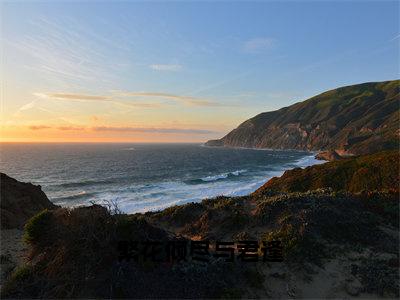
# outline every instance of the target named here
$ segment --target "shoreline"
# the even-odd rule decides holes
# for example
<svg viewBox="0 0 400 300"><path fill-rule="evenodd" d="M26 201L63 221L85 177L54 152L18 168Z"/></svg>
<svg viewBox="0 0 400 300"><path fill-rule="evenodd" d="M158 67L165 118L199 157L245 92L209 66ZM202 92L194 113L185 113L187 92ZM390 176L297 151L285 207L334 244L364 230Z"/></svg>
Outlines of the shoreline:
<svg viewBox="0 0 400 300"><path fill-rule="evenodd" d="M310 150L292 149L288 148L282 149L273 148L251 147L242 147L232 146L228 146L222 145L224 146L218 146L206 145L206 143L202 143L204 144L200 145L201 147L212 148L231 149L242 149L247 150L266 151L277 151L300 152L306 152L310 153L317 154L322 151L325 151L323 150Z"/></svg>
<svg viewBox="0 0 400 300"><path fill-rule="evenodd" d="M116 201L118 206L124 214L131 214L161 211L170 207L188 204L189 203L199 203L205 199L211 199L219 196L232 197L240 197L249 195L254 192L272 178L281 176L287 171L296 168L305 168L327 162L327 161L316 159L313 152L307 152L312 155L306 155L287 165L283 164L279 170L269 171L265 175L254 176L252 180L248 182L242 181L238 181L235 185L233 181L224 180L232 173L238 172L239 176L242 172L235 171L217 174L210 176L217 178L214 180L204 180L203 184L194 185L188 184L181 180L177 181L168 181L157 183L160 191L164 187L171 189L170 192L177 189L176 184L181 184L185 187L193 188L192 198L178 199L173 197L167 193L164 198L167 202L157 204L158 198L149 198L146 202L149 206L141 208L136 207L144 204L133 200L129 201L122 200L122 205ZM54 204L69 208L81 207L90 205L90 203L83 203L72 205L64 205L49 198ZM93 202L100 205L106 205L111 202L102 199ZM281 150L275 149L275 151L292 152L305 152L307 151L289 150ZM239 149L244 150L269 151L268 149ZM175 200L168 202L169 197ZM222 191L224 188L230 190ZM118 194L113 198L118 198ZM150 203L155 203L152 207ZM222 178L223 174L227 177ZM200 193L197 195L193 193Z"/></svg>

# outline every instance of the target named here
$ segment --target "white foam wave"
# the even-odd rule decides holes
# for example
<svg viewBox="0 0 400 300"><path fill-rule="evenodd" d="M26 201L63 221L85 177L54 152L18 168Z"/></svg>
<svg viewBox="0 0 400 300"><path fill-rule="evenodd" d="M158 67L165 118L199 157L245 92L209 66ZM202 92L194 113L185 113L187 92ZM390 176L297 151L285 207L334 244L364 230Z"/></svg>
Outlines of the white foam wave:
<svg viewBox="0 0 400 300"><path fill-rule="evenodd" d="M246 195L254 191L260 187L271 178L275 176L281 176L285 170L295 167L306 167L315 164L323 163L324 161L317 160L312 156L307 156L291 163L282 165L277 168L268 170L253 176L239 177L240 181L226 180L222 182L218 179L224 179L230 176L238 176L247 170L237 170L220 174L205 177L200 179L205 183L199 185L187 184L181 181L177 181L159 182L152 184L140 185L134 185L124 188L106 191L91 195L90 199L86 199L85 202L92 201L99 203L116 202L121 210L126 213L133 213L160 210L175 205L179 205L191 202L199 202L203 199L208 198L212 198L220 195L231 196L241 196ZM69 202L69 205L76 205L76 202Z"/></svg>
<svg viewBox="0 0 400 300"><path fill-rule="evenodd" d="M321 160L316 159L314 155L310 155L312 156L307 156L300 159L296 162L293 164L299 167L306 167L314 165L319 164L325 163L327 161Z"/></svg>
<svg viewBox="0 0 400 300"><path fill-rule="evenodd" d="M217 175L209 176L202 178L201 179L201 180L206 182L219 180L220 179L225 179L229 177L230 175L237 176L238 176L243 173L247 171L248 170L236 170L236 171L219 174Z"/></svg>

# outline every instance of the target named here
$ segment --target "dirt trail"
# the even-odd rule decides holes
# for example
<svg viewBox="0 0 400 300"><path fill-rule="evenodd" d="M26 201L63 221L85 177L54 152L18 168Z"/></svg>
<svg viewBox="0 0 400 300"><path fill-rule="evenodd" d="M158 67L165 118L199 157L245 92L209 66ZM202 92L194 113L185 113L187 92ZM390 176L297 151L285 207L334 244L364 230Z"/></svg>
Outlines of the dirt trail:
<svg viewBox="0 0 400 300"><path fill-rule="evenodd" d="M4 229L0 231L0 247L1 253L0 260L1 268L0 281L4 282L5 279L15 267L22 264L24 261L26 249L26 245L22 242L23 231L18 229Z"/></svg>

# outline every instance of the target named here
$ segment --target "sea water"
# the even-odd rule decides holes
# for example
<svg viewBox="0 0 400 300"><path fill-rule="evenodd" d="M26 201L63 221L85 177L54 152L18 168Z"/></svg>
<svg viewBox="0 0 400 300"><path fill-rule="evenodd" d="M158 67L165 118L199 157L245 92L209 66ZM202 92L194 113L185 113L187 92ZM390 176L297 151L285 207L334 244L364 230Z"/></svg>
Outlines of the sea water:
<svg viewBox="0 0 400 300"><path fill-rule="evenodd" d="M0 171L18 180L41 185L43 190L53 203L69 207L80 205L87 205L92 202L99 203L115 202L122 211L129 213L162 209L174 205L200 201L204 199L220 195L237 196L245 195L254 191L273 176L280 176L285 170L297 167L303 167L322 162L314 159L314 153L301 151L263 150L205 147L200 144L118 144L46 143L42 144L20 143L5 143L0 145Z"/></svg>

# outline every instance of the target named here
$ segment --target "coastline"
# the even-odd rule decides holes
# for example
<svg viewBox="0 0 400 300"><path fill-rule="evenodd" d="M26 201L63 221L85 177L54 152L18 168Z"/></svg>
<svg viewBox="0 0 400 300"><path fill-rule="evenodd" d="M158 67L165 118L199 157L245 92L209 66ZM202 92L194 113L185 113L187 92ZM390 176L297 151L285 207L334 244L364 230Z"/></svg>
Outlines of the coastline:
<svg viewBox="0 0 400 300"><path fill-rule="evenodd" d="M226 197L240 197L247 196L254 192L262 186L273 177L278 177L282 176L285 172L294 168L305 168L316 165L325 163L327 161L315 159L314 155L309 155L301 158L295 163L296 167L288 166L278 171L271 172L270 176L265 176L261 179L247 185L247 188L240 187L239 190L234 190L230 192L221 194L211 194L202 196L195 199L188 199L178 200L172 203L170 203L149 209L144 209L139 211L135 211L127 212L126 213L130 214L152 212L162 211L162 210L178 205L183 205L191 203L199 203L206 199L210 199L221 196ZM216 186L222 183L215 181ZM257 149L248 148L247 150L257 150ZM305 152L301 151L297 150L297 152ZM308 162L313 161L313 164ZM101 202L96 204L102 204ZM269 149L262 149L267 150Z"/></svg>
<svg viewBox="0 0 400 300"><path fill-rule="evenodd" d="M173 206L191 203L198 203L205 199L211 199L219 196L232 197L236 197L247 196L254 192L269 180L274 177L278 177L284 174L284 172L298 167L303 168L319 164L325 163L326 161L315 159L315 152L289 149L274 149L236 148L238 150L267 151L293 153L308 153L295 161L282 164L275 170L269 170L260 175L256 176L250 181L246 182L238 179L250 171L241 169L233 171L213 174L212 175L194 180L200 182L195 184L189 183L183 179L159 182L151 184L158 188L154 197L148 197L145 202L138 202L133 199L120 199L118 192L108 191L107 196L110 200L100 199L92 202L101 205L106 205L116 199L119 208L123 212L129 214L152 212L163 210ZM52 202L63 207L73 208L88 205L80 203L72 205L64 205L50 197L49 198ZM86 193L79 192L79 196L84 196ZM233 180L227 178L232 176ZM132 189L135 187L128 187L127 188ZM201 144L197 146L203 147Z"/></svg>
<svg viewBox="0 0 400 300"><path fill-rule="evenodd" d="M280 149L274 148L254 147L247 147L227 146L224 145L220 146L207 145L207 142L202 144L199 146L210 148L218 148L237 149L253 150L257 150L264 151L262 150L274 151L284 151L303 152L307 152L317 154L324 150L304 150L288 148Z"/></svg>
<svg viewBox="0 0 400 300"><path fill-rule="evenodd" d="M197 143L183 145L179 144L152 145L146 144L124 144L36 145L29 148L17 145L4 146L3 157L4 161L3 170L12 177L24 182L31 182L36 185L40 185L51 201L64 207L74 207L82 205L90 205L91 201L98 203L110 201L117 201L124 212L132 213L159 210L174 205L200 201L205 198L211 198L222 195L234 197L250 194L272 177L281 175L287 170L298 167L305 167L323 162L314 159L314 152L294 150L240 149L219 149L204 147ZM49 156L54 159L48 161Z"/></svg>

